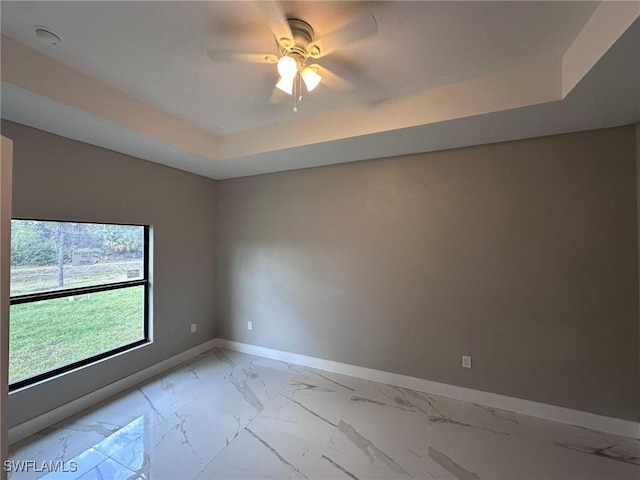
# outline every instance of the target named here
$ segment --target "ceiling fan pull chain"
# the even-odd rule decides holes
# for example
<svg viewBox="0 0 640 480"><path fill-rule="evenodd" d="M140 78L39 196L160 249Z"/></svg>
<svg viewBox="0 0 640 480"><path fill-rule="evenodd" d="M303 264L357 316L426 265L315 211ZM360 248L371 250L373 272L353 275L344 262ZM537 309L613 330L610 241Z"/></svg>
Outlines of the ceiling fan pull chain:
<svg viewBox="0 0 640 480"><path fill-rule="evenodd" d="M298 78L298 101L301 102L302 100L302 79L301 75L298 75L297 80Z"/></svg>
<svg viewBox="0 0 640 480"><path fill-rule="evenodd" d="M294 103L293 112L296 113L298 112L297 103L301 98L300 91L299 78L294 79L293 92L293 99ZM298 82L294 81L298 79Z"/></svg>
<svg viewBox="0 0 640 480"><path fill-rule="evenodd" d="M296 113L297 113L298 110L297 105L297 98L294 91L293 100L293 112ZM294 89L295 91L295 83L294 85Z"/></svg>

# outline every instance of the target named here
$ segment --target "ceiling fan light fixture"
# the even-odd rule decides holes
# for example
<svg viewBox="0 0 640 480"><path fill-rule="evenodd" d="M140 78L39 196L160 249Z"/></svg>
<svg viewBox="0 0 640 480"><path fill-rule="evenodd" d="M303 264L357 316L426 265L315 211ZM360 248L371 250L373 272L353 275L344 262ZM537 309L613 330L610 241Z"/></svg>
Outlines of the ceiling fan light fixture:
<svg viewBox="0 0 640 480"><path fill-rule="evenodd" d="M293 80L296 75L298 71L298 65L295 59L289 56L285 55L278 60L277 68L278 72L283 79L289 79Z"/></svg>
<svg viewBox="0 0 640 480"><path fill-rule="evenodd" d="M316 69L312 67L308 66L302 70L301 75L302 79L304 82L306 87L309 92L316 88L320 82L322 78L318 73Z"/></svg>
<svg viewBox="0 0 640 480"><path fill-rule="evenodd" d="M276 82L276 87L285 93L289 95L293 95L293 91L295 76L293 77L288 78L288 77L281 76L281 77L277 83Z"/></svg>

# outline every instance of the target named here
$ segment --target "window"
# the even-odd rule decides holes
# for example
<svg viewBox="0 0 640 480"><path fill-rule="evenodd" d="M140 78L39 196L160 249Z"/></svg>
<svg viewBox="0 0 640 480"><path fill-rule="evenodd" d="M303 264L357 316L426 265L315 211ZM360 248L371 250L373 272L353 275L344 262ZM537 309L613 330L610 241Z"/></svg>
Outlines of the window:
<svg viewBox="0 0 640 480"><path fill-rule="evenodd" d="M13 219L11 227L11 276L9 370L10 389L19 388L123 351L148 341L148 263L149 239L148 226L65 222Z"/></svg>

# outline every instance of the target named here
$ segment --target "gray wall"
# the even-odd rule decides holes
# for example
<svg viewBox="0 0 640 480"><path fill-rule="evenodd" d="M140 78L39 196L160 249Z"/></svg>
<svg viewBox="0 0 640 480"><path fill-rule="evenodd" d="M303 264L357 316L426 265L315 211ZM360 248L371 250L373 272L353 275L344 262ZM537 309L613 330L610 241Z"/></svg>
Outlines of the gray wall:
<svg viewBox="0 0 640 480"><path fill-rule="evenodd" d="M223 338L626 419L638 420L639 381L638 260L636 204L635 129L631 126L454 150L266 175L218 182L217 213L217 336ZM462 354L473 356L473 369L461 369ZM245 327L248 320L254 321L252 332Z"/></svg>
<svg viewBox="0 0 640 480"><path fill-rule="evenodd" d="M8 389L9 337L10 281L10 266L11 260L10 241L12 187L12 141L4 137L0 137L1 144L0 151L0 461L2 466L8 455L8 432L6 426L8 422ZM8 475L4 468L0 468L0 480L6 480Z"/></svg>
<svg viewBox="0 0 640 480"><path fill-rule="evenodd" d="M638 239L638 253L639 251L638 259L639 263L638 267L639 277L639 305L640 303L640 122L635 124L636 142L636 187L637 209L637 217ZM640 410L640 395L639 393L638 403L638 410ZM639 352L638 364L640 365L640 350ZM638 321L640 325L640 316L639 314ZM639 346L640 344L640 336L639 338Z"/></svg>
<svg viewBox="0 0 640 480"><path fill-rule="evenodd" d="M40 219L150 224L153 232L152 284L153 328L153 345L144 348L11 395L9 407L10 426L14 426L67 402L202 343L214 338L214 274L216 182L208 179L12 123L2 121L2 135L14 140L13 216ZM198 332L190 334L190 323L198 323Z"/></svg>
<svg viewBox="0 0 640 480"><path fill-rule="evenodd" d="M636 134L633 126L216 182L96 147L2 121L2 134L14 140L14 217L152 224L154 232L154 345L10 396L11 427L214 337L220 337L637 421L639 396L638 245L636 194ZM460 367L461 354L473 355L474 369ZM198 322L198 333L189 334L189 324ZM255 323L252 332L245 329L248 319ZM218 318L214 325L214 291Z"/></svg>

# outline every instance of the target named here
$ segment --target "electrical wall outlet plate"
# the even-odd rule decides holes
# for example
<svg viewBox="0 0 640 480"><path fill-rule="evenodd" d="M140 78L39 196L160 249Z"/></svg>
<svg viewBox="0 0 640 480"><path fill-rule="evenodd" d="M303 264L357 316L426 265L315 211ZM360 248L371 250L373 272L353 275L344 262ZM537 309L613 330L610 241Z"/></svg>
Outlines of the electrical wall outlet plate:
<svg viewBox="0 0 640 480"><path fill-rule="evenodd" d="M472 367L472 363L471 356L462 356L462 367L465 368L470 368Z"/></svg>
<svg viewBox="0 0 640 480"><path fill-rule="evenodd" d="M194 324L191 324L191 333L192 333L196 332L197 328L197 324L196 323L192 323Z"/></svg>
<svg viewBox="0 0 640 480"><path fill-rule="evenodd" d="M247 328L248 330L252 330L252 321L248 321L247 324Z"/></svg>

